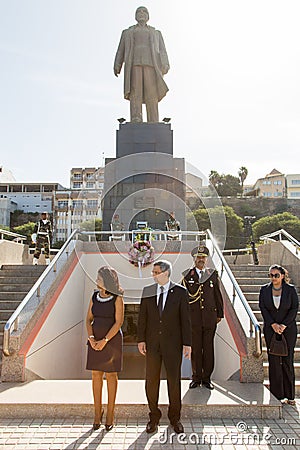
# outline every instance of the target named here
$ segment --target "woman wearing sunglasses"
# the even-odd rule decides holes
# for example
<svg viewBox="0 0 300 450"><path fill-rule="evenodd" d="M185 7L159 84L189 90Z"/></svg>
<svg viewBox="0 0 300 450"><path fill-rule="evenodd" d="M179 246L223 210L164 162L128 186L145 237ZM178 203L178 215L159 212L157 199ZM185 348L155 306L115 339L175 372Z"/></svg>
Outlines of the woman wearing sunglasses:
<svg viewBox="0 0 300 450"><path fill-rule="evenodd" d="M298 297L294 286L290 284L287 270L281 266L274 264L269 269L269 273L270 283L261 287L259 298L259 305L264 321L264 332L267 348L269 349L273 334L284 335L288 348L288 356L277 356L270 354L268 349L269 373L270 391L277 399L282 401L286 399L288 404L295 405L295 387L294 360L294 349L297 338L297 331L296 318L298 310Z"/></svg>

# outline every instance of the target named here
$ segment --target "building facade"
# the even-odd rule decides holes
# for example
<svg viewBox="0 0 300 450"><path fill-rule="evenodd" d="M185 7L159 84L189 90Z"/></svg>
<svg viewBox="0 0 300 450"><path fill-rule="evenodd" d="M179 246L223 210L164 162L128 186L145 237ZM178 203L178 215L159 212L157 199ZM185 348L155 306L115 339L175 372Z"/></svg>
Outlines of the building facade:
<svg viewBox="0 0 300 450"><path fill-rule="evenodd" d="M300 201L300 174L290 174L286 175L286 180L287 198L290 199L299 199Z"/></svg>
<svg viewBox="0 0 300 450"><path fill-rule="evenodd" d="M253 187L252 191L248 192L248 195L252 195L254 194L259 197L272 198L281 198L286 197L287 192L286 187L286 178L284 174L275 169L274 168L271 172L264 177L257 180Z"/></svg>
<svg viewBox="0 0 300 450"><path fill-rule="evenodd" d="M101 206L101 202L104 180L104 168L72 168L70 172L70 189L57 190L54 195L53 227L54 231L54 241L65 241L72 232L79 227L84 222L93 220L102 216Z"/></svg>

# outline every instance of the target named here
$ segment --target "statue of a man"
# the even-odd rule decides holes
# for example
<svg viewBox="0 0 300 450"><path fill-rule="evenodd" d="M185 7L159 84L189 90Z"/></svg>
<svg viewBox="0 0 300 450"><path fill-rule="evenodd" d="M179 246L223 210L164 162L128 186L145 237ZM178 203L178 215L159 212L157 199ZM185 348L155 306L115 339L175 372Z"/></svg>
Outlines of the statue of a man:
<svg viewBox="0 0 300 450"><path fill-rule="evenodd" d="M169 63L167 54L161 32L152 27L147 25L149 18L149 13L146 7L139 7L136 11L135 17L137 24L123 31L121 37L114 64L114 74L118 76L124 62L124 98L130 101L130 118L131 122L142 122L142 104L146 103L147 118L147 122L158 122L158 102L166 95L168 88L163 79L163 75L167 73L169 69Z"/></svg>

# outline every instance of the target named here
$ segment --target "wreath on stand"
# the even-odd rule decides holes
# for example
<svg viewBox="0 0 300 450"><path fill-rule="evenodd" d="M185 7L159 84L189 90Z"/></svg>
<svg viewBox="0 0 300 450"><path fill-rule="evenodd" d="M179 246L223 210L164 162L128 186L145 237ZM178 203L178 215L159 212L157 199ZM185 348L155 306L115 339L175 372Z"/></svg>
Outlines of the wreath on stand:
<svg viewBox="0 0 300 450"><path fill-rule="evenodd" d="M134 265L138 267L140 269L145 266L152 263L154 260L154 249L149 241L137 240L136 240L130 248L128 252L129 258L129 262ZM140 271L140 275L141 277L141 273Z"/></svg>

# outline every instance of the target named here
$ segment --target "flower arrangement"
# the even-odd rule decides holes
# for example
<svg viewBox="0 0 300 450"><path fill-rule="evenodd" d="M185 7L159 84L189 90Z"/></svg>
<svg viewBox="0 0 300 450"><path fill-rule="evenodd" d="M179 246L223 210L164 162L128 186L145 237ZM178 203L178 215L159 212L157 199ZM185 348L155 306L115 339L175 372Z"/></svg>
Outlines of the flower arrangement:
<svg viewBox="0 0 300 450"><path fill-rule="evenodd" d="M153 262L154 260L154 248L152 247L150 242L146 241L136 240L132 246L130 248L128 253L129 257L129 262L135 265L140 267L145 266Z"/></svg>

